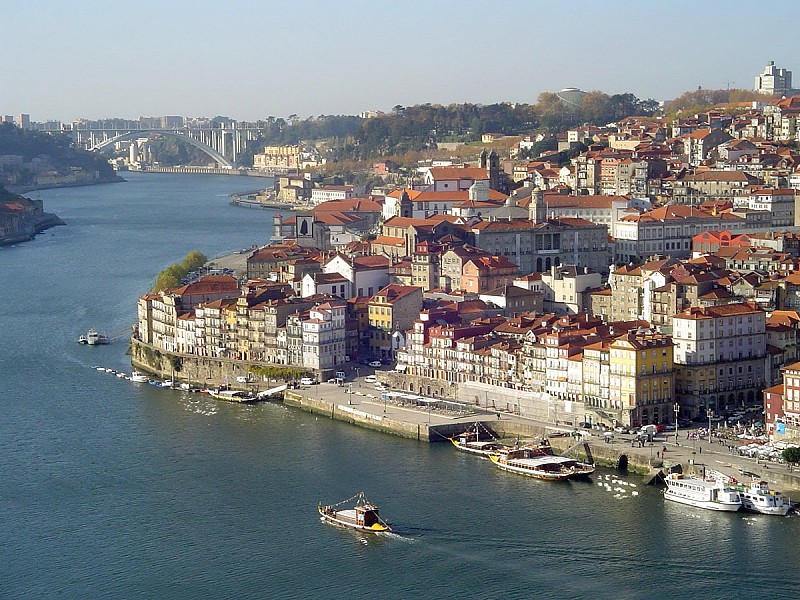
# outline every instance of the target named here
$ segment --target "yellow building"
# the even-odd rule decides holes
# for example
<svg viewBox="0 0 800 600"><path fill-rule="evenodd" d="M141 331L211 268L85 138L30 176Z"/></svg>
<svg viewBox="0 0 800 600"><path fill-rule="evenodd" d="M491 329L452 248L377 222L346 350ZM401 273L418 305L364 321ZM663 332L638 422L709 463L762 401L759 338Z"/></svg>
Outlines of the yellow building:
<svg viewBox="0 0 800 600"><path fill-rule="evenodd" d="M674 390L673 345L672 338L649 330L639 329L630 332L614 340L610 345L609 414L623 425L637 427L645 424L674 421Z"/></svg>
<svg viewBox="0 0 800 600"><path fill-rule="evenodd" d="M405 345L405 332L411 328L422 307L422 288L415 286L405 286L394 284L390 284L375 294L370 300L368 306L369 333L368 344L368 350L371 358L394 362L397 350Z"/></svg>

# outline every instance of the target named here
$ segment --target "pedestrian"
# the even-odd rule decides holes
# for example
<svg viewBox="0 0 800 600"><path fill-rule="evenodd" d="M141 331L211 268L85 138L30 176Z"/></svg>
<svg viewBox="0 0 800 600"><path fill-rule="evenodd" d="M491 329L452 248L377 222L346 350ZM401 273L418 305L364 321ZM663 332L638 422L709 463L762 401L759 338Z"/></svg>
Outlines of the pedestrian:
<svg viewBox="0 0 800 600"><path fill-rule="evenodd" d="M700 446L699 449L699 454L702 454L702 446Z"/></svg>
<svg viewBox="0 0 800 600"><path fill-rule="evenodd" d="M660 451L658 451L656 452L657 458L661 459L659 458L661 458L661 454Z"/></svg>
<svg viewBox="0 0 800 600"><path fill-rule="evenodd" d="M664 446L662 450L662 456L664 455L667 450L666 446Z"/></svg>

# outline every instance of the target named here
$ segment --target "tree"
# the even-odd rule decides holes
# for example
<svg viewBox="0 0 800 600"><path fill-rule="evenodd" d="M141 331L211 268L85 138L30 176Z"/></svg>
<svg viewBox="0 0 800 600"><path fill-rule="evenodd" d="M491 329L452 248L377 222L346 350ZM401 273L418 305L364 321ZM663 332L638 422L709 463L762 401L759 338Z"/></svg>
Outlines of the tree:
<svg viewBox="0 0 800 600"><path fill-rule="evenodd" d="M783 460L789 464L791 470L791 466L800 463L800 447L788 447L782 451L782 456Z"/></svg>

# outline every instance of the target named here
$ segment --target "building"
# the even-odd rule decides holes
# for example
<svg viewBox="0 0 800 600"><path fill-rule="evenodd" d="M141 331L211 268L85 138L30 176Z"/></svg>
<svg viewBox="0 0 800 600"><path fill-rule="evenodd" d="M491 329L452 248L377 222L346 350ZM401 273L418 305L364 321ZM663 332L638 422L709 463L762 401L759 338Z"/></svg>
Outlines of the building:
<svg viewBox="0 0 800 600"><path fill-rule="evenodd" d="M544 294L543 311L560 314L576 314L585 312L584 301L584 292L589 289L597 288L602 284L603 278L599 273L594 272L588 267L577 267L573 265L566 265L562 266L552 266L550 270L542 273L541 282Z"/></svg>
<svg viewBox="0 0 800 600"><path fill-rule="evenodd" d="M639 328L615 339L608 345L609 365L609 379L608 408L607 413L615 420L627 426L637 427L646 424L674 421L673 396L675 375L673 368L673 342L671 338L644 328Z"/></svg>
<svg viewBox="0 0 800 600"><path fill-rule="evenodd" d="M786 95L792 93L792 72L786 69L775 67L774 61L769 61L763 72L755 77L754 90L765 95Z"/></svg>
<svg viewBox="0 0 800 600"><path fill-rule="evenodd" d="M395 361L397 351L405 345L405 332L411 328L418 317L422 306L422 289L415 286L403 286L391 284L376 292L370 300L368 306L369 329L367 343L369 355L377 359L389 361Z"/></svg>
<svg viewBox="0 0 800 600"><path fill-rule="evenodd" d="M701 308L688 308L673 316L673 338L675 346L676 380L676 400L680 405L682 415L689 418L704 414L709 408L717 414L740 407L753 405L761 400L761 391L767 382L766 313L753 303L737 303L720 306Z"/></svg>

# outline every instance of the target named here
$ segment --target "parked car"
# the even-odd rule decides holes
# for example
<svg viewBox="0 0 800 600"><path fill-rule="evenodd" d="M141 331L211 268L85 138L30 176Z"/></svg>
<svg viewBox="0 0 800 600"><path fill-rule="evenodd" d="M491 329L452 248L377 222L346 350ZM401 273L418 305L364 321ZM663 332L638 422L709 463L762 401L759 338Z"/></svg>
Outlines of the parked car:
<svg viewBox="0 0 800 600"><path fill-rule="evenodd" d="M311 378L307 377L304 377L300 379L300 384L303 385L311 385L315 384L315 380Z"/></svg>
<svg viewBox="0 0 800 600"><path fill-rule="evenodd" d="M626 427L622 426L618 426L614 428L615 433L626 434L630 433L630 430Z"/></svg>
<svg viewBox="0 0 800 600"><path fill-rule="evenodd" d="M381 361L377 360L367 363L369 364L367 365L374 368L378 368L382 366L382 365Z"/></svg>
<svg viewBox="0 0 800 600"><path fill-rule="evenodd" d="M364 381L367 383L376 383L377 381L377 377L374 375L370 375L366 377L365 376Z"/></svg>

